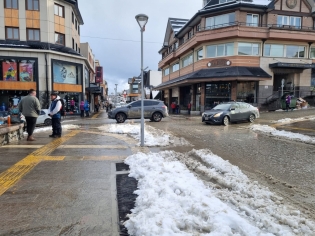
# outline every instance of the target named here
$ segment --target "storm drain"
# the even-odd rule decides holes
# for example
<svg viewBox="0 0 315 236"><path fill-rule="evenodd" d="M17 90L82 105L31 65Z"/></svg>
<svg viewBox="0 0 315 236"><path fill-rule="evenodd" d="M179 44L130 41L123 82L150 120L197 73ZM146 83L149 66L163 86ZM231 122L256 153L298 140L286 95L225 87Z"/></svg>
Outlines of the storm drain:
<svg viewBox="0 0 315 236"><path fill-rule="evenodd" d="M124 163L116 163L116 171L127 171L131 170L129 169L129 165L128 165Z"/></svg>
<svg viewBox="0 0 315 236"><path fill-rule="evenodd" d="M126 216L131 213L131 209L135 208L135 203L137 195L133 193L137 188L137 180L131 177L128 177L128 174L124 174L122 175L118 175L116 176L117 196L118 203L119 219L120 235L123 236L129 235L127 230L123 224L128 219Z"/></svg>

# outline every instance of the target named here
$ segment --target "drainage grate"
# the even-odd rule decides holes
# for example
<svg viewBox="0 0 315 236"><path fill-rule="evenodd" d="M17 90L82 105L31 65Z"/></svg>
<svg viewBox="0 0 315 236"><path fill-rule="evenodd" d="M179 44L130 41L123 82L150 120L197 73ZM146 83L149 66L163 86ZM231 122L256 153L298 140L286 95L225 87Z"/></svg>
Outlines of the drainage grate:
<svg viewBox="0 0 315 236"><path fill-rule="evenodd" d="M116 163L116 171L127 171L131 170L129 169L129 165L128 165L124 163Z"/></svg>
<svg viewBox="0 0 315 236"><path fill-rule="evenodd" d="M121 236L125 236L129 235L127 230L124 226L123 223L128 219L126 215L131 213L131 208L132 210L135 206L135 202L137 195L133 193L137 188L137 180L131 177L128 177L128 174L118 175L116 177L117 195L118 203L119 216L120 234Z"/></svg>

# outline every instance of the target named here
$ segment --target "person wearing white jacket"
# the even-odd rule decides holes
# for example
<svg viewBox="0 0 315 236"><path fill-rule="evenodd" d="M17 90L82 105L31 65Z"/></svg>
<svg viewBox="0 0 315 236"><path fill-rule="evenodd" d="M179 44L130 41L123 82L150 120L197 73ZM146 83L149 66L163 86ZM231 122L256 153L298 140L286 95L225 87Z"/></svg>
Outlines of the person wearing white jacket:
<svg viewBox="0 0 315 236"><path fill-rule="evenodd" d="M53 117L52 118L52 134L48 137L57 138L61 137L62 133L61 118L61 114L62 104L59 97L57 92L52 92L51 95L51 100L52 102L49 109L49 116Z"/></svg>

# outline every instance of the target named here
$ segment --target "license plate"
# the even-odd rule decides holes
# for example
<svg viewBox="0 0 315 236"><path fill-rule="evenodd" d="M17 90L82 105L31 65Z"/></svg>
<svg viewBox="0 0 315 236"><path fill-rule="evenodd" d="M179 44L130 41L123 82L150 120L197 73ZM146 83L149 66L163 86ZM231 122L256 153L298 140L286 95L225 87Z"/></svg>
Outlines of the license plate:
<svg viewBox="0 0 315 236"><path fill-rule="evenodd" d="M209 118L207 117L205 117L205 120L209 120Z"/></svg>

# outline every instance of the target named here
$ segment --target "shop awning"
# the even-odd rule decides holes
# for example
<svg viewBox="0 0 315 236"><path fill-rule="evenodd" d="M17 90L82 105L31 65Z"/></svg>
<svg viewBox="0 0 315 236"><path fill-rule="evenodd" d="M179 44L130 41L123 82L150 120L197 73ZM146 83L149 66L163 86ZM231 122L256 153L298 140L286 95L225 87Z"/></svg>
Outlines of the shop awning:
<svg viewBox="0 0 315 236"><path fill-rule="evenodd" d="M284 68L301 69L310 69L315 68L315 64L301 63L285 63L279 62L277 63L269 64L269 67L272 68Z"/></svg>
<svg viewBox="0 0 315 236"><path fill-rule="evenodd" d="M269 80L273 77L259 67L247 67L235 66L233 67L222 67L218 68L202 69L171 80L163 83L155 87L154 89L161 89L168 88L180 85L186 85L194 83L208 82L217 81L236 81L234 80L243 81L256 81Z"/></svg>

